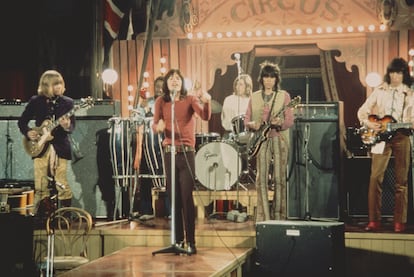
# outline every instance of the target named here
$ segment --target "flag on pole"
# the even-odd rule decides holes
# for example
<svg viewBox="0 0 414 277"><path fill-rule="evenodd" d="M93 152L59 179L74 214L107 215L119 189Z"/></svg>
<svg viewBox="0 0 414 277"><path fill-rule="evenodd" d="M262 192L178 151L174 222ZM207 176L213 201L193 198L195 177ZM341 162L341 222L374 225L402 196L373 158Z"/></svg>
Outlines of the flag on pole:
<svg viewBox="0 0 414 277"><path fill-rule="evenodd" d="M104 58L103 64L106 68L109 63L110 52L112 45L113 41L118 38L121 26L121 23L125 16L125 15L130 13L131 7L131 0L105 0L104 5L104 25L103 36Z"/></svg>

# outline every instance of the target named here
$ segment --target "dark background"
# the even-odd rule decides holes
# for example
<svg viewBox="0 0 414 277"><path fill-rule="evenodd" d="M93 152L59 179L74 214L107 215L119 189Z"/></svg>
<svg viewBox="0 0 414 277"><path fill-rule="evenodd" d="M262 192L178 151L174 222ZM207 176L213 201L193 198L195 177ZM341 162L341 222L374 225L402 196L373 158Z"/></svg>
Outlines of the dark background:
<svg viewBox="0 0 414 277"><path fill-rule="evenodd" d="M3 1L0 16L3 39L0 54L0 85L2 89L1 98L8 100L13 99L20 99L25 102L31 95L36 94L37 82L42 72L49 69L56 69L62 73L67 86L66 94L74 98L79 98L88 94L90 90L89 79L91 50L92 42L91 36L93 29L93 1L73 0L38 0L34 1L28 0Z"/></svg>

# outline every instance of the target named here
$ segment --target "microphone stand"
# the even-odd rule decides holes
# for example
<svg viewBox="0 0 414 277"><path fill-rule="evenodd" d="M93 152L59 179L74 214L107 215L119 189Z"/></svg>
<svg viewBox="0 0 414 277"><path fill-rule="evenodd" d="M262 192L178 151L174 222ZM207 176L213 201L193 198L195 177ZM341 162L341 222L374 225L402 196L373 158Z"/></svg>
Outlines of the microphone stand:
<svg viewBox="0 0 414 277"><path fill-rule="evenodd" d="M306 113L306 117L305 117L307 121L305 125L304 140L304 148L303 153L304 151L305 167L305 175L306 173L305 182L305 214L304 219L307 220L311 220L311 214L309 208L309 178L310 180L309 171L309 163L312 163L312 160L310 159L309 152L309 143L310 133L309 112L309 80L307 75L306 78L306 107L305 111Z"/></svg>
<svg viewBox="0 0 414 277"><path fill-rule="evenodd" d="M171 246L152 252L153 257L155 254L162 253L187 254L188 252L184 249L178 246L175 242L176 238L175 229L175 188L175 156L176 152L175 143L175 128L174 124L175 120L175 100L176 92L174 89L171 99L171 141L172 139L171 146L171 204Z"/></svg>
<svg viewBox="0 0 414 277"><path fill-rule="evenodd" d="M5 179L7 179L8 180L13 178L13 140L11 139L9 130L10 128L9 123L9 119L7 122L6 145L7 145L6 152L6 158L5 175Z"/></svg>
<svg viewBox="0 0 414 277"><path fill-rule="evenodd" d="M240 164L240 157L241 159L240 151L236 151L238 152L237 162L236 160L237 175L236 194L236 212L240 212L239 202L239 198L240 198L239 194L241 179L242 170ZM235 56L238 72L238 81L240 81L240 78L242 71L240 63L240 53L236 53ZM238 117L240 114L240 103L241 97L238 91L237 92L238 105L237 109ZM240 144L240 136L238 139ZM244 187L245 191L246 190L248 188Z"/></svg>

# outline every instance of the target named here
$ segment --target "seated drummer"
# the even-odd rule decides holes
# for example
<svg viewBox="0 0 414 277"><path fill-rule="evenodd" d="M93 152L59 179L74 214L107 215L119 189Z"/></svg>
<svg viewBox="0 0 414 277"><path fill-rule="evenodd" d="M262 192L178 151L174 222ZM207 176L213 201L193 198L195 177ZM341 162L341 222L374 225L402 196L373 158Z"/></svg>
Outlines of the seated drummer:
<svg viewBox="0 0 414 277"><path fill-rule="evenodd" d="M221 115L221 120L222 126L225 130L225 133L223 135L223 139L227 139L238 134L234 134L232 120L241 115L244 115L247 108L252 91L253 86L251 77L246 74L241 74L234 80L233 85L233 93L225 98L223 104Z"/></svg>

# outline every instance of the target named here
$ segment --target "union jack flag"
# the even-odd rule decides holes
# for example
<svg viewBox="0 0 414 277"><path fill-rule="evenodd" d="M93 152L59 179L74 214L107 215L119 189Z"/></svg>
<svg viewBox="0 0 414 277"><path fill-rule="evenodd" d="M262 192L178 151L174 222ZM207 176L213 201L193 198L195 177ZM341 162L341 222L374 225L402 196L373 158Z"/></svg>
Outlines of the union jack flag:
<svg viewBox="0 0 414 277"><path fill-rule="evenodd" d="M130 0L105 0L104 5L104 28L103 35L104 57L104 63L103 61L104 66L107 66L109 62L109 56L113 41L118 38L121 26L121 23L124 18L130 11L132 6Z"/></svg>

